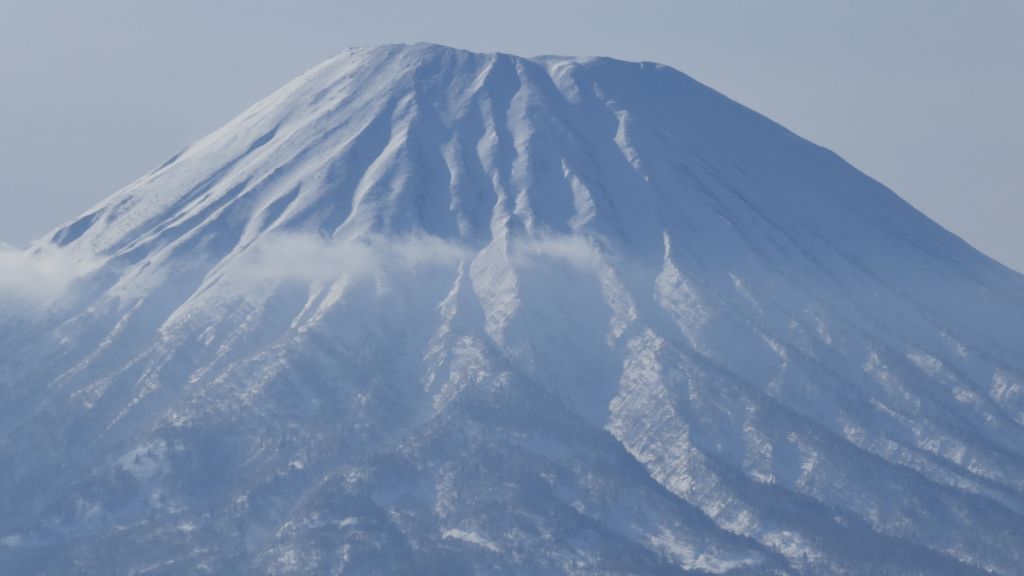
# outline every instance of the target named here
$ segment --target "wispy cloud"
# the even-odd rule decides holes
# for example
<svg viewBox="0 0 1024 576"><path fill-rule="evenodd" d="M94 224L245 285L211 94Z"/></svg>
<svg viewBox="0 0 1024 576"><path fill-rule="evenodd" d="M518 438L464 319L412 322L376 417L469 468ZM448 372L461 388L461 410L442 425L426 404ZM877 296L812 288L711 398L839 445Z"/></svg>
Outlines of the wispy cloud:
<svg viewBox="0 0 1024 576"><path fill-rule="evenodd" d="M96 269L99 263L94 259L72 254L55 247L48 247L29 250L20 250L0 243L0 298L23 300L44 300L58 296L66 290L74 280Z"/></svg>
<svg viewBox="0 0 1024 576"><path fill-rule="evenodd" d="M519 239L512 244L512 255L521 261L529 262L535 259L545 259L558 260L581 269L595 269L601 261L601 255L595 246L583 236L567 235L565 236L544 236Z"/></svg>
<svg viewBox="0 0 1024 576"><path fill-rule="evenodd" d="M288 281L314 283L406 273L427 267L455 267L460 261L475 257L475 252L462 244L423 234L394 238L373 236L350 240L338 240L305 233L279 233L262 238L243 255L230 264L230 277L241 284ZM43 301L59 297L79 278L97 269L99 261L52 246L23 251L0 243L0 298L10 302ZM525 265L545 260L561 262L585 270L597 268L602 255L587 239L579 236L548 236L517 239L511 246L513 258Z"/></svg>
<svg viewBox="0 0 1024 576"><path fill-rule="evenodd" d="M336 240L309 234L277 234L263 239L237 264L234 273L243 280L270 281L331 282L344 278L373 276L389 272L414 269L425 266L453 266L470 253L460 245L431 236L417 235L394 239L379 237L372 237L355 240Z"/></svg>

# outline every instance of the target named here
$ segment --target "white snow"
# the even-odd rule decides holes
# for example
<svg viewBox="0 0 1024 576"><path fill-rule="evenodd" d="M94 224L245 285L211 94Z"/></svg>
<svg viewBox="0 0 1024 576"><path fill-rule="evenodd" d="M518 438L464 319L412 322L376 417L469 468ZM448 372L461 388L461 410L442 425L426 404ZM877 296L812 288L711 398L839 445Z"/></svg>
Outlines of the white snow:
<svg viewBox="0 0 1024 576"><path fill-rule="evenodd" d="M492 542L478 533L459 529L449 529L443 532L443 537L447 539L454 539L470 543L484 548L493 552L499 552L499 548Z"/></svg>
<svg viewBox="0 0 1024 576"><path fill-rule="evenodd" d="M737 569L790 574L869 574L917 567L935 574L1016 574L1024 561L1024 338L1024 279L978 253L844 161L667 67L610 60L480 54L423 44L347 50L297 79L218 130L22 252L0 248L0 493L22 495L0 500L0 562L16 562L21 572L131 572L165 565L183 573L412 573L445 570L430 563L446 558L453 573L656 573L661 564L724 573Z"/></svg>

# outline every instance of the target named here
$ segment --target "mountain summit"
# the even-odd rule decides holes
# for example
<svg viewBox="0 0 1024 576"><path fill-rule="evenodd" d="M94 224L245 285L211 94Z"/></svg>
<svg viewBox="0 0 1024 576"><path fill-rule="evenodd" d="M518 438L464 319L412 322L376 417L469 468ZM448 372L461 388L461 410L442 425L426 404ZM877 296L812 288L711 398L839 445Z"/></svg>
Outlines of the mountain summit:
<svg viewBox="0 0 1024 576"><path fill-rule="evenodd" d="M1024 574L1024 278L982 255L842 160L667 66L610 60L480 54L420 44L348 50L305 74L34 246L22 258L28 265L68 271L0 297L0 572L15 574L790 574Z"/></svg>

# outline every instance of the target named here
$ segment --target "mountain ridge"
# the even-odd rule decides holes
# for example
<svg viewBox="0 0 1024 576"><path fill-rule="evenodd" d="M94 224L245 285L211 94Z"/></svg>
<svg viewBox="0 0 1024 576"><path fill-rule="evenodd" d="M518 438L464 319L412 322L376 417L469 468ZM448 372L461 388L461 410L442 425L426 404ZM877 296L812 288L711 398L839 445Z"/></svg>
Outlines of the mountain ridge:
<svg viewBox="0 0 1024 576"><path fill-rule="evenodd" d="M1024 278L984 256L835 155L665 66L611 60L485 55L418 43L348 50L308 72L38 243L33 250L87 263L24 318L25 301L0 296L0 423L0 539L0 562L35 573L409 573L551 573L1018 574L1024 523L1024 339Z"/></svg>

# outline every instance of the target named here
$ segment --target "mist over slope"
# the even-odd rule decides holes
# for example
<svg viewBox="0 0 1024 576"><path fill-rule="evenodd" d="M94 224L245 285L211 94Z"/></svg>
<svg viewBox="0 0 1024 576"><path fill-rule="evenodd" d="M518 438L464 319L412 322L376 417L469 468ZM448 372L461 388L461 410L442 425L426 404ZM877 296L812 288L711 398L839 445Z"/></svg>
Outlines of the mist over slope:
<svg viewBox="0 0 1024 576"><path fill-rule="evenodd" d="M1023 574L1024 552L1024 278L979 253L834 155L666 66L610 60L480 54L422 44L348 50L318 66L23 253L0 256L0 568L35 574ZM52 283L5 280L56 268Z"/></svg>

